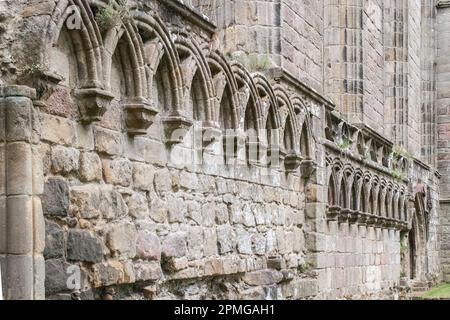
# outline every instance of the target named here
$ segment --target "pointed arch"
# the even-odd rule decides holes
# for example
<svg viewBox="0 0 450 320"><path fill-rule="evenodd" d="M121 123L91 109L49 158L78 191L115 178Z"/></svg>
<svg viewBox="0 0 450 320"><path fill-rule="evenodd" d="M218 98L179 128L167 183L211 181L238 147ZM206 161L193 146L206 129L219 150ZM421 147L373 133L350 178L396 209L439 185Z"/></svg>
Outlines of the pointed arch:
<svg viewBox="0 0 450 320"><path fill-rule="evenodd" d="M226 60L226 59L219 51L212 51L207 57L208 64L211 71L212 80L214 84L217 98L216 103L216 110L215 114L217 115L219 124L222 129L237 129L239 126L239 116L240 118L238 92L236 80L230 65Z"/></svg>
<svg viewBox="0 0 450 320"><path fill-rule="evenodd" d="M336 196L336 185L335 181L336 181L333 173L331 173L329 178L328 185L328 202L329 206L334 206L338 205L338 202Z"/></svg>
<svg viewBox="0 0 450 320"><path fill-rule="evenodd" d="M196 41L186 33L178 30L175 37L174 43L176 47L179 57L183 57L181 64L183 72L185 89L183 94L185 102L191 102L192 105L187 108L186 112L193 115L194 120L204 122L206 126L218 127L217 118L213 102L216 95L211 73L206 57ZM189 110L191 106L194 110Z"/></svg>
<svg viewBox="0 0 450 320"><path fill-rule="evenodd" d="M155 92L156 89L160 93L159 100L164 104L158 106L164 110L160 110L172 115L184 115L182 108L182 97L183 83L179 57L169 32L159 17L149 15L139 11L133 11L132 14L137 29L145 47L148 45L146 52L146 72L149 79L149 91ZM149 55L156 50L158 59L154 59Z"/></svg>
<svg viewBox="0 0 450 320"><path fill-rule="evenodd" d="M265 128L262 122L263 117L257 89L252 77L248 71L240 64L234 61L231 65L232 70L236 80L238 87L241 108L241 114L242 114L240 127L247 131L248 130L255 130L257 133L261 128Z"/></svg>

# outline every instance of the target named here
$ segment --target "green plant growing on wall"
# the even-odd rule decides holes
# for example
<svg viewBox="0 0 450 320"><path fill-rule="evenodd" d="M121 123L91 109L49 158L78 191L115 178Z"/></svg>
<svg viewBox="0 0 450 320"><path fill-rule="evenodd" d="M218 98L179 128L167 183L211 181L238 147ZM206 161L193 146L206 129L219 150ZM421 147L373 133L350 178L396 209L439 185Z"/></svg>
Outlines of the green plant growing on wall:
<svg viewBox="0 0 450 320"><path fill-rule="evenodd" d="M342 138L339 143L339 148L343 150L344 151L348 150L350 147L350 140L347 138Z"/></svg>
<svg viewBox="0 0 450 320"><path fill-rule="evenodd" d="M43 74L46 70L46 67L43 65L39 63L33 63L28 65L27 65L22 69L21 70L21 75L25 77L30 77L39 76Z"/></svg>
<svg viewBox="0 0 450 320"><path fill-rule="evenodd" d="M95 19L100 29L103 31L111 29L119 25L127 22L130 18L130 13L127 4L127 0L117 0L117 6L114 6L113 0L110 0L106 6L101 8L97 13Z"/></svg>
<svg viewBox="0 0 450 320"><path fill-rule="evenodd" d="M407 272L402 271L400 274L400 278L405 278L407 276L406 273Z"/></svg>
<svg viewBox="0 0 450 320"><path fill-rule="evenodd" d="M402 159L406 161L407 164L413 156L402 146L397 145L393 147L392 160L393 158L392 167L391 173L393 177L393 179L400 182L404 181L407 177L406 172L406 168L399 167L399 164Z"/></svg>

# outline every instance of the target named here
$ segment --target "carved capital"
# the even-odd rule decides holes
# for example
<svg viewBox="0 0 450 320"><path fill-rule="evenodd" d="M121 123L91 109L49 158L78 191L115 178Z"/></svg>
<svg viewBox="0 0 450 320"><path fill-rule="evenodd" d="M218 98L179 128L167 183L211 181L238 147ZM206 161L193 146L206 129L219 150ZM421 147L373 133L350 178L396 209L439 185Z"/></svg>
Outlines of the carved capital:
<svg viewBox="0 0 450 320"><path fill-rule="evenodd" d="M341 208L337 206L330 206L332 207L328 207L327 213L327 217L329 221L337 221L339 215L341 211Z"/></svg>
<svg viewBox="0 0 450 320"><path fill-rule="evenodd" d="M126 123L129 134L136 135L142 135L146 134L149 127L153 124L158 111L153 107L144 99L140 99L137 101L131 101L124 104L124 108L126 113Z"/></svg>
<svg viewBox="0 0 450 320"><path fill-rule="evenodd" d="M294 151L287 154L284 161L286 170L288 172L295 172L300 166L302 164L303 158L299 153Z"/></svg>
<svg viewBox="0 0 450 320"><path fill-rule="evenodd" d="M165 137L165 142L170 145L178 144L182 143L189 130L193 125L193 121L186 118L186 117L177 115L175 116L169 116L162 119L164 127Z"/></svg>
<svg viewBox="0 0 450 320"><path fill-rule="evenodd" d="M317 169L317 162L311 159L306 159L301 162L301 169L302 177L306 179L311 177Z"/></svg>
<svg viewBox="0 0 450 320"><path fill-rule="evenodd" d="M91 123L89 122L99 121L107 109L114 97L111 93L101 89L97 88L85 88L83 89L79 89L75 91L75 96L77 97L81 115L82 122Z"/></svg>

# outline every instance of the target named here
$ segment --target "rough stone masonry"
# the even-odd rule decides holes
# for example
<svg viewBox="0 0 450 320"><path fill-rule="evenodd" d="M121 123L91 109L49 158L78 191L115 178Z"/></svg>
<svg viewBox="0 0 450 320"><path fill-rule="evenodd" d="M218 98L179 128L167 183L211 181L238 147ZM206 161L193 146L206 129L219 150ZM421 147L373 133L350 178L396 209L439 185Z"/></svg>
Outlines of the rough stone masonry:
<svg viewBox="0 0 450 320"><path fill-rule="evenodd" d="M450 68L450 1L425 0L380 1L284 0L5 0L0 2L0 261L4 298L14 299L396 299L404 289L421 290L450 279Z"/></svg>

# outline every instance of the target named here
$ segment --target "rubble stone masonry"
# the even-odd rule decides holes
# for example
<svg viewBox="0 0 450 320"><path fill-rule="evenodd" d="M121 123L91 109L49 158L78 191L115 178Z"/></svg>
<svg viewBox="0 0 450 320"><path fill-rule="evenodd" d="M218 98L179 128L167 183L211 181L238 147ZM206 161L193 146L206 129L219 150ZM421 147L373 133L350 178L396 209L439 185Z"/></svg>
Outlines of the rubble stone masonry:
<svg viewBox="0 0 450 320"><path fill-rule="evenodd" d="M0 258L4 296L11 299L396 299L405 287L424 289L450 277L450 169L449 44L450 4L446 1L317 0L125 0L6 0L0 2Z"/></svg>

